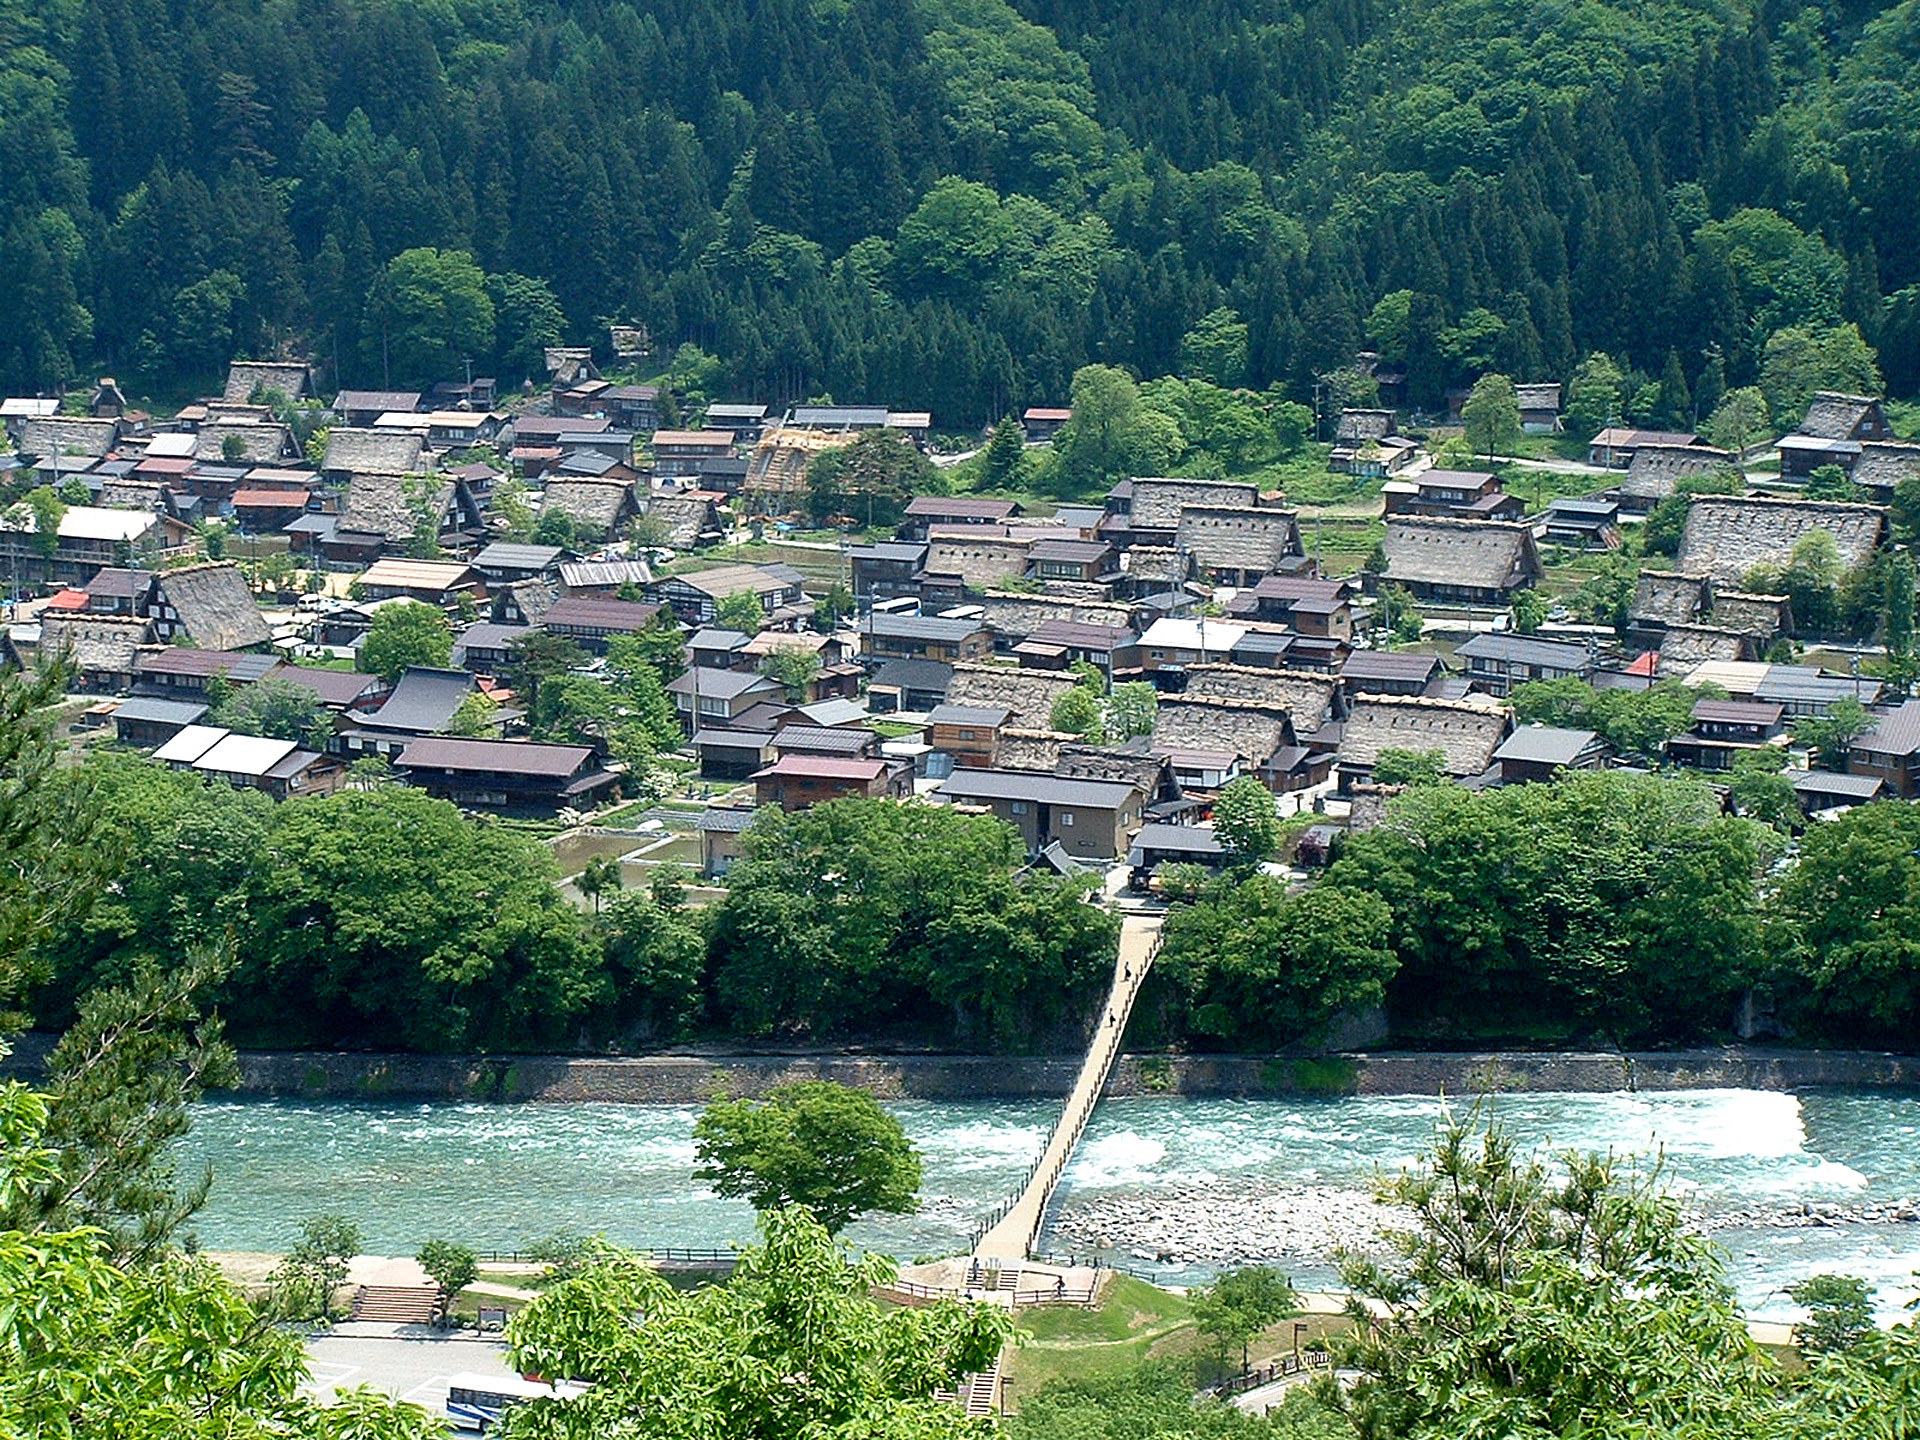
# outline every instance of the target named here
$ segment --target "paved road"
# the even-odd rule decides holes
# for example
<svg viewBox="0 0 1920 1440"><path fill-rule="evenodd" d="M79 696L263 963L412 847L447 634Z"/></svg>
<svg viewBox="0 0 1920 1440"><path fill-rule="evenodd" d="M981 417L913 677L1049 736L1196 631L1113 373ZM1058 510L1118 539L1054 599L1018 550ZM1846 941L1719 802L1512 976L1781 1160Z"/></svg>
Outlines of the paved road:
<svg viewBox="0 0 1920 1440"><path fill-rule="evenodd" d="M364 1385L396 1398L416 1403L437 1414L443 1414L450 1375L470 1372L507 1377L513 1374L506 1362L503 1344L496 1339L456 1338L405 1333L413 1327L351 1323L307 1341L311 1377L307 1390L323 1401L330 1401L337 1391Z"/></svg>

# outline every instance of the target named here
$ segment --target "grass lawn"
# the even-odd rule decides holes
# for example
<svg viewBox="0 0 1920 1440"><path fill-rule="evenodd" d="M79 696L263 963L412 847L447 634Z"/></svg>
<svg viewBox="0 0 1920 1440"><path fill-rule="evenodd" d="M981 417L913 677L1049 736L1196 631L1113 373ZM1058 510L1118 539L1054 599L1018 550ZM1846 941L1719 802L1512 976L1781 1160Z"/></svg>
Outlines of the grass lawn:
<svg viewBox="0 0 1920 1440"><path fill-rule="evenodd" d="M1011 1354L1004 1372L1008 1400L1014 1406L1053 1380L1083 1378L1125 1370L1148 1359L1195 1354L1200 1342L1187 1298L1129 1276L1114 1275L1096 1308L1040 1307L1020 1312L1016 1321L1029 1338Z"/></svg>

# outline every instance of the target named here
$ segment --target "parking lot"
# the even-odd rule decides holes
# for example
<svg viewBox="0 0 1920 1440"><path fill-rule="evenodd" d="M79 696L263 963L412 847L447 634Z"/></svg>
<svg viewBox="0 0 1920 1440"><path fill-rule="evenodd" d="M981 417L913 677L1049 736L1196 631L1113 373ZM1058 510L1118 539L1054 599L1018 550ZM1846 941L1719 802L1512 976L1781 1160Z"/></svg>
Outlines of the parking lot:
<svg viewBox="0 0 1920 1440"><path fill-rule="evenodd" d="M364 1386L420 1405L436 1414L444 1414L448 1377L463 1372L509 1377L503 1344L496 1339L460 1338L414 1333L413 1327L364 1324L343 1324L330 1333L310 1339L307 1345L311 1374L309 1391L325 1401L339 1390Z"/></svg>

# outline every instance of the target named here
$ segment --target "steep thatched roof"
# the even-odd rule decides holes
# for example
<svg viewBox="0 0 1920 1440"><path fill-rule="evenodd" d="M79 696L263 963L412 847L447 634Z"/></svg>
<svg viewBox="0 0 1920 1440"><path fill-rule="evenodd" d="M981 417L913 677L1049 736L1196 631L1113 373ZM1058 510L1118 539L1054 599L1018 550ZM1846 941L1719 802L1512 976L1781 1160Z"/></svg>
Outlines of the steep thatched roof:
<svg viewBox="0 0 1920 1440"><path fill-rule="evenodd" d="M1305 735L1319 730L1333 714L1340 684L1336 677L1318 673L1218 664L1191 665L1185 695L1191 698L1211 698L1256 703L1287 712L1292 717L1296 734Z"/></svg>
<svg viewBox="0 0 1920 1440"><path fill-rule="evenodd" d="M1121 555L1121 570L1129 579L1138 582L1177 585L1189 578L1190 568L1188 560L1178 549L1172 547L1132 546Z"/></svg>
<svg viewBox="0 0 1920 1440"><path fill-rule="evenodd" d="M1260 502L1256 485L1245 482L1149 477L1131 481L1131 523L1134 529L1177 530L1182 511L1192 505L1231 508L1256 508Z"/></svg>
<svg viewBox="0 0 1920 1440"><path fill-rule="evenodd" d="M1847 440L1853 438L1870 411L1878 402L1874 397L1828 392L1815 393L1805 418L1797 428L1798 434L1830 440Z"/></svg>
<svg viewBox="0 0 1920 1440"><path fill-rule="evenodd" d="M1703 474L1733 462L1732 452L1703 446L1642 445L1636 448L1619 488L1620 494L1652 500L1663 499L1673 494L1680 479L1687 476Z"/></svg>
<svg viewBox="0 0 1920 1440"><path fill-rule="evenodd" d="M110 418L54 417L28 419L23 424L18 445L21 454L38 459L67 455L103 457L112 451L120 436L120 422Z"/></svg>
<svg viewBox="0 0 1920 1440"><path fill-rule="evenodd" d="M1669 626L1661 637L1658 668L1660 674L1683 673L1706 661L1749 661L1758 657L1758 647L1753 636L1735 630L1706 625L1685 624Z"/></svg>
<svg viewBox="0 0 1920 1440"><path fill-rule="evenodd" d="M661 494L648 497L644 513L662 527L662 544L679 549L689 549L696 545L700 537L714 522L714 502L703 496L684 494Z"/></svg>
<svg viewBox="0 0 1920 1440"><path fill-rule="evenodd" d="M1026 537L988 537L978 539L940 538L930 540L923 568L928 575L957 576L968 589L987 589L1000 582L1021 576L1025 571L1032 540Z"/></svg>
<svg viewBox="0 0 1920 1440"><path fill-rule="evenodd" d="M41 617L40 664L44 664L66 651L81 674L92 672L132 676L136 672L139 647L148 641L150 626L145 618L93 615L82 612L46 611Z"/></svg>
<svg viewBox="0 0 1920 1440"><path fill-rule="evenodd" d="M170 606L177 615L178 623L191 644L201 649L231 651L267 643L271 633L239 567L231 562L214 562L156 573L150 604Z"/></svg>
<svg viewBox="0 0 1920 1440"><path fill-rule="evenodd" d="M528 626L539 626L560 597L560 585L550 577L536 577L507 585L501 595L510 597L523 623ZM496 610L504 610L506 606L496 606Z"/></svg>
<svg viewBox="0 0 1920 1440"><path fill-rule="evenodd" d="M594 532L602 538L607 537L634 512L633 487L623 482L589 479L556 479L549 479L545 487L539 513L543 515L555 511L565 513L576 525Z"/></svg>
<svg viewBox="0 0 1920 1440"><path fill-rule="evenodd" d="M120 477L104 480L94 503L101 508L159 511L163 507L163 487L159 482Z"/></svg>
<svg viewBox="0 0 1920 1440"><path fill-rule="evenodd" d="M1561 404L1561 386L1557 383L1545 382L1518 384L1514 387L1521 411L1538 411L1549 410L1557 413Z"/></svg>
<svg viewBox="0 0 1920 1440"><path fill-rule="evenodd" d="M1383 750L1440 751L1446 773L1457 778L1479 775L1491 767L1493 754L1513 727L1509 712L1481 705L1411 697L1368 696L1356 701L1345 723L1338 758L1341 763L1371 768Z"/></svg>
<svg viewBox="0 0 1920 1440"><path fill-rule="evenodd" d="M1305 554L1295 513L1278 509L1189 506L1182 510L1176 536L1176 549L1187 551L1202 569L1272 572L1285 558Z"/></svg>
<svg viewBox="0 0 1920 1440"><path fill-rule="evenodd" d="M1353 409L1342 409L1336 426L1335 442L1357 442L1382 439L1395 433L1396 427L1395 412L1389 409Z"/></svg>
<svg viewBox="0 0 1920 1440"><path fill-rule="evenodd" d="M290 429L284 424L209 422L201 425L197 433L196 458L203 463L217 463L230 460L236 463L273 464L295 453ZM234 454L228 455L228 439L235 439Z"/></svg>
<svg viewBox="0 0 1920 1440"><path fill-rule="evenodd" d="M1105 626L1124 631L1131 627L1131 612L1127 607L1104 601L1085 601L1047 593L1035 594L989 591L979 600L983 622L1000 634L1015 639L1024 639L1046 622L1064 621Z"/></svg>
<svg viewBox="0 0 1920 1440"><path fill-rule="evenodd" d="M776 427L763 433L749 459L748 473L742 485L747 492L797 496L807 490L807 470L814 456L826 450L845 447L857 438L857 432Z"/></svg>
<svg viewBox="0 0 1920 1440"><path fill-rule="evenodd" d="M1792 626L1789 596L1758 594L1723 589L1715 592L1711 617L1714 626L1754 637L1764 645Z"/></svg>
<svg viewBox="0 0 1920 1440"><path fill-rule="evenodd" d="M1050 726L1053 704L1078 683L1075 676L1059 672L965 663L956 665L946 696L947 704L1008 710L1012 728L1044 729Z"/></svg>
<svg viewBox="0 0 1920 1440"><path fill-rule="evenodd" d="M359 429L341 427L330 430L321 469L329 472L407 474L420 470L425 449L424 439L419 433L401 430Z"/></svg>
<svg viewBox="0 0 1920 1440"><path fill-rule="evenodd" d="M1157 709L1151 743L1157 750L1225 750L1253 763L1263 762L1300 732L1291 726L1290 713L1283 709L1251 702L1185 695L1163 697Z"/></svg>
<svg viewBox="0 0 1920 1440"><path fill-rule="evenodd" d="M1670 625L1691 623L1704 612L1708 599L1708 585L1703 577L1651 570L1642 570L1630 614L1631 620Z"/></svg>
<svg viewBox="0 0 1920 1440"><path fill-rule="evenodd" d="M1006 728L1001 731L994 753L995 769L1054 773L1063 747L1075 742L1078 738L1072 734L1045 729Z"/></svg>
<svg viewBox="0 0 1920 1440"><path fill-rule="evenodd" d="M1543 574L1530 527L1516 523L1419 517L1395 517L1388 520L1383 545L1387 560L1386 578L1393 582L1506 590Z"/></svg>
<svg viewBox="0 0 1920 1440"><path fill-rule="evenodd" d="M433 515L444 516L454 490L453 480L435 476L358 472L350 480L339 517L339 530L384 536L388 542L402 542L413 537L419 525L411 498L418 493L424 495Z"/></svg>
<svg viewBox="0 0 1920 1440"><path fill-rule="evenodd" d="M230 365L222 397L223 402L231 404L249 403L256 391L278 391L290 401L297 401L304 397L309 381L307 366L298 363L234 361Z"/></svg>
<svg viewBox="0 0 1920 1440"><path fill-rule="evenodd" d="M1874 492L1889 492L1901 482L1920 475L1920 444L1892 442L1868 442L1862 444L1860 454L1851 472L1851 477L1855 484Z"/></svg>
<svg viewBox="0 0 1920 1440"><path fill-rule="evenodd" d="M1067 744L1060 747L1053 773L1064 777L1117 781L1132 784L1150 798L1158 788L1165 763L1162 758L1148 751L1099 747L1081 744Z"/></svg>
<svg viewBox="0 0 1920 1440"><path fill-rule="evenodd" d="M1833 536L1847 569L1865 563L1884 539L1887 525L1885 508L1859 504L1701 495L1691 499L1677 563L1678 570L1736 583L1758 565L1786 566L1796 545L1816 529Z"/></svg>

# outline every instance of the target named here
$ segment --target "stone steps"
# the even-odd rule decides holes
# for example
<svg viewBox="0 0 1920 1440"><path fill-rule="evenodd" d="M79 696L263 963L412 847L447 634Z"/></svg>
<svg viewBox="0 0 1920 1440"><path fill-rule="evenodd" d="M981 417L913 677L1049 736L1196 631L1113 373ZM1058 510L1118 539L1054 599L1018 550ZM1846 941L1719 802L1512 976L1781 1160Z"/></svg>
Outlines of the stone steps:
<svg viewBox="0 0 1920 1440"><path fill-rule="evenodd" d="M355 1321L429 1324L437 1315L438 1291L435 1287L366 1285L360 1288L355 1297L352 1314Z"/></svg>

